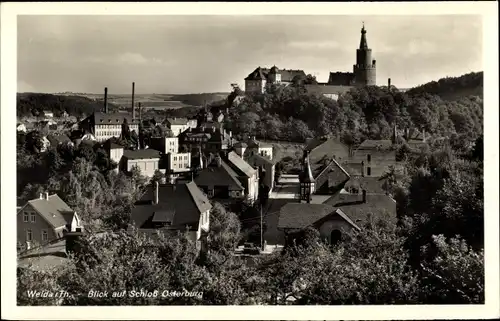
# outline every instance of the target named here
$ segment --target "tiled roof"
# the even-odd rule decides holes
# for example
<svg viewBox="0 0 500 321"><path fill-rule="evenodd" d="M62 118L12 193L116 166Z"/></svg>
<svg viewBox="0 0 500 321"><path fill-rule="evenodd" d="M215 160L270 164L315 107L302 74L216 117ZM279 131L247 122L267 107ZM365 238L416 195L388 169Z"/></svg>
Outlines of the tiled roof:
<svg viewBox="0 0 500 321"><path fill-rule="evenodd" d="M192 225L196 229L200 218L200 214L208 210L212 207L208 199L193 182L183 184L169 185L160 184L158 193L159 199L158 204L153 204L155 188L153 185L149 185L141 200L133 206L131 219L134 226L147 228L147 226L153 219L172 220L172 228L182 228L188 225Z"/></svg>
<svg viewBox="0 0 500 321"><path fill-rule="evenodd" d="M360 150L367 149L371 150L375 149L380 150L387 150L391 148L392 148L393 144L391 140L366 140L361 143L357 149Z"/></svg>
<svg viewBox="0 0 500 321"><path fill-rule="evenodd" d="M241 184L238 179L238 175L222 160L220 160L222 166L218 166L213 163L199 172L197 177L195 179L196 184L199 186L228 186L230 190L244 190L244 188Z"/></svg>
<svg viewBox="0 0 500 321"><path fill-rule="evenodd" d="M320 173L330 162L334 156L337 160L347 159L349 154L347 146L346 146L339 141L333 138L330 138L323 141L317 140L311 141L307 148L310 152L309 155L311 167L312 172L314 177L317 177Z"/></svg>
<svg viewBox="0 0 500 321"><path fill-rule="evenodd" d="M255 175L256 171L255 169L246 162L238 155L233 151L231 151L228 155L228 161L232 163L235 167L239 169L242 173L249 178Z"/></svg>
<svg viewBox="0 0 500 321"><path fill-rule="evenodd" d="M331 213L334 212L335 208L326 204L316 204L294 203L289 203L280 208L280 214L278 224L278 228L282 229L285 228L296 228L301 229L310 226L319 220Z"/></svg>
<svg viewBox="0 0 500 321"><path fill-rule="evenodd" d="M350 177L350 176L346 170L334 159L333 159L331 164L330 167L330 171L328 174L328 185L329 187L333 187L338 185L347 181L349 181Z"/></svg>
<svg viewBox="0 0 500 321"><path fill-rule="evenodd" d="M118 113L112 113L96 112L89 117L94 117L94 121L96 125L103 124L108 124L113 125L122 124L126 118L128 124L138 124L137 120L133 121L132 117L130 114Z"/></svg>
<svg viewBox="0 0 500 321"><path fill-rule="evenodd" d="M342 165L345 170L352 176L360 176L363 174L362 171L363 167L361 163L355 162L349 162L347 163L343 163Z"/></svg>
<svg viewBox="0 0 500 321"><path fill-rule="evenodd" d="M251 155L246 158L247 162L251 163L252 164L256 164L254 163L260 164L265 163L269 165L275 165L276 161L274 160L272 160L259 154L255 154Z"/></svg>
<svg viewBox="0 0 500 321"><path fill-rule="evenodd" d="M74 214L74 210L73 210L56 194L49 196L47 200L45 199L36 199L28 201L28 204L40 214L53 228L57 228L71 223Z"/></svg>
<svg viewBox="0 0 500 321"><path fill-rule="evenodd" d="M308 227L329 216L338 215L354 227L359 230L359 226L346 214L340 209L324 204L289 203L281 207L278 224L278 229L303 229Z"/></svg>
<svg viewBox="0 0 500 321"><path fill-rule="evenodd" d="M305 71L301 70L283 69L279 69L276 73L281 75L281 81L284 82L290 82L292 81L294 77L299 76L306 77ZM270 69L258 67L244 79L247 80L263 80L267 79L269 74L271 70Z"/></svg>
<svg viewBox="0 0 500 321"><path fill-rule="evenodd" d="M362 194L348 194L338 193L322 203L324 204L339 208L351 218L354 223L358 224L358 222L366 222L369 220L370 216L395 223L397 219L396 210L396 203L393 199L386 195L376 194L366 194L366 204L362 200Z"/></svg>
<svg viewBox="0 0 500 321"><path fill-rule="evenodd" d="M141 159L149 159L160 158L162 153L158 151L153 149L145 149L143 150L124 150L124 152L123 156L130 160Z"/></svg>
<svg viewBox="0 0 500 321"><path fill-rule="evenodd" d="M167 118L166 121L171 125L187 125L188 123L188 119L186 118Z"/></svg>
<svg viewBox="0 0 500 321"><path fill-rule="evenodd" d="M356 188L360 191L364 189L367 193L386 194L382 186L384 182L384 179L377 177L367 177L357 176L350 178L352 179L345 184L345 190L351 187Z"/></svg>
<svg viewBox="0 0 500 321"><path fill-rule="evenodd" d="M350 72L330 72L328 82L328 84L335 85L340 85L347 86L351 84L355 81L355 74Z"/></svg>

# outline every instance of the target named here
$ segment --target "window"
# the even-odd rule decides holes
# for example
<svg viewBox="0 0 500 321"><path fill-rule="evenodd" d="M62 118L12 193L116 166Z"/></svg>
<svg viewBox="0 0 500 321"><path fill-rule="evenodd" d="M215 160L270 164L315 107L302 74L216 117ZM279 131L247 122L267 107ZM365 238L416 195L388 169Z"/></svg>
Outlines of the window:
<svg viewBox="0 0 500 321"><path fill-rule="evenodd" d="M34 223L35 223L36 219L36 217L35 213L31 213L31 222Z"/></svg>
<svg viewBox="0 0 500 321"><path fill-rule="evenodd" d="M177 157L174 157L174 161L177 161Z"/></svg>
<svg viewBox="0 0 500 321"><path fill-rule="evenodd" d="M370 176L371 174L371 167L367 167L367 175Z"/></svg>
<svg viewBox="0 0 500 321"><path fill-rule="evenodd" d="M25 212L24 211L23 218L23 222L29 222L29 214Z"/></svg>
<svg viewBox="0 0 500 321"><path fill-rule="evenodd" d="M26 241L32 241L32 231L31 229L27 229L26 232Z"/></svg>
<svg viewBox="0 0 500 321"><path fill-rule="evenodd" d="M42 230L42 236L41 234L42 238L42 241L48 241L48 234L47 230Z"/></svg>
<svg viewBox="0 0 500 321"><path fill-rule="evenodd" d="M369 153L367 156L367 161L370 162L371 160L371 156Z"/></svg>

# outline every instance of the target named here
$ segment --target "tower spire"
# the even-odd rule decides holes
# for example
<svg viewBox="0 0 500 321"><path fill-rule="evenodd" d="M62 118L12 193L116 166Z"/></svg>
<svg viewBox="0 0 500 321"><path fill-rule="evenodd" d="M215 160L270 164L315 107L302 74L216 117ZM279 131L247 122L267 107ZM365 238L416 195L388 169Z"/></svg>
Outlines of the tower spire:
<svg viewBox="0 0 500 321"><path fill-rule="evenodd" d="M368 47L366 37L366 31L365 26L363 21L363 23L361 31L361 36L360 45L359 49L368 49Z"/></svg>

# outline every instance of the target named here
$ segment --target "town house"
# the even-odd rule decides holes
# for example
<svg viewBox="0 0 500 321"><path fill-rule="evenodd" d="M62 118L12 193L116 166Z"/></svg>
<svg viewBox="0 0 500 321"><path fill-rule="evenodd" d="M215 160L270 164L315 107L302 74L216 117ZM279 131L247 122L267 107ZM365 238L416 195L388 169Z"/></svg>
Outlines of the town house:
<svg viewBox="0 0 500 321"><path fill-rule="evenodd" d="M258 175L258 171L251 166L246 162L238 155L234 151L228 152L227 159L228 165L230 165L236 172L239 176L238 177L245 189L245 194L247 198L250 202L256 201L258 197L259 179Z"/></svg>
<svg viewBox="0 0 500 321"><path fill-rule="evenodd" d="M29 249L61 239L69 232L76 232L81 231L83 227L79 217L76 212L69 207L57 194L49 195L49 193L41 193L39 198L28 201L17 213L17 233L18 247L20 250Z"/></svg>

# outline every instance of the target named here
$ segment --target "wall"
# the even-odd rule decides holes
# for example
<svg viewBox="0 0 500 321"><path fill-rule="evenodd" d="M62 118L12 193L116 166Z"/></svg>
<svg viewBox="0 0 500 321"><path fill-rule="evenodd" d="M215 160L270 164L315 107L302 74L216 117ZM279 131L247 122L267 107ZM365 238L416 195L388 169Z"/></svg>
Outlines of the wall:
<svg viewBox="0 0 500 321"><path fill-rule="evenodd" d="M159 168L158 166L159 162L159 158L154 158L156 159L128 159L127 162L126 168L129 173L132 170L133 166L137 165L140 169L142 175L151 178L154 174L155 170Z"/></svg>
<svg viewBox="0 0 500 321"><path fill-rule="evenodd" d="M170 127L169 127L175 136L177 136L183 132L188 129L189 126L187 124L185 125L170 125Z"/></svg>
<svg viewBox="0 0 500 321"><path fill-rule="evenodd" d="M172 153L168 154L168 169L173 171L176 172L189 171L191 168L191 153Z"/></svg>
<svg viewBox="0 0 500 321"><path fill-rule="evenodd" d="M178 137L166 137L165 140L165 144L164 151L163 151L165 154L170 153L178 153L179 151Z"/></svg>
<svg viewBox="0 0 500 321"><path fill-rule="evenodd" d="M256 92L263 93L265 88L266 82L265 80L245 80L245 92L249 93L250 92Z"/></svg>
<svg viewBox="0 0 500 321"><path fill-rule="evenodd" d="M268 157L272 160L273 158L273 147L271 146L269 147L259 147L257 151L261 156Z"/></svg>
<svg viewBox="0 0 500 321"><path fill-rule="evenodd" d="M341 231L342 235L343 234L352 229L352 226L344 220L338 216L337 216L321 224L320 228L319 226L320 237L329 241L327 242L330 242L331 232L336 229Z"/></svg>
<svg viewBox="0 0 500 321"><path fill-rule="evenodd" d="M384 151L380 150L357 150L350 159L357 163L364 162L364 176L378 177L383 176L387 171L391 165L393 166L399 164L396 161L396 151L388 150ZM371 173L368 176L368 168L370 168ZM369 162L368 160L368 155L372 156Z"/></svg>
<svg viewBox="0 0 500 321"><path fill-rule="evenodd" d="M97 141L104 141L112 137L120 137L122 132L122 124L114 124L110 125L106 124L96 124L94 130L94 134L96 138ZM136 124L129 124L129 127L130 131L134 131L137 133L139 132L138 125Z"/></svg>
<svg viewBox="0 0 500 321"><path fill-rule="evenodd" d="M124 148L113 148L111 149L110 150L110 159L114 161L118 164L119 164L124 152L123 149Z"/></svg>
<svg viewBox="0 0 500 321"><path fill-rule="evenodd" d="M31 228L32 234L32 244L42 244L59 238L51 225L41 216L32 208L30 204L27 204L22 210L18 212L17 217L17 238L18 242L26 245L26 231ZM42 241L42 230L46 230L48 237L48 241ZM28 213L28 222L24 222L24 213ZM35 214L35 222L31 223L31 214Z"/></svg>

